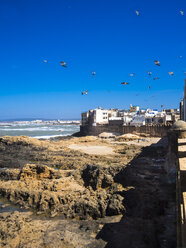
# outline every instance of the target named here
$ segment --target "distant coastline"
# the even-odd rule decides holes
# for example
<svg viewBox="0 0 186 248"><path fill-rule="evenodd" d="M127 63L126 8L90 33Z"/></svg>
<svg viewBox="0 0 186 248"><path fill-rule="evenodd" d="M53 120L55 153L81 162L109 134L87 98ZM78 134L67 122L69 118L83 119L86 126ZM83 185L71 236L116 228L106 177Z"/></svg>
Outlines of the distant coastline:
<svg viewBox="0 0 186 248"><path fill-rule="evenodd" d="M33 121L37 121L37 120L45 122L46 121L55 121L53 122L58 121L79 121L80 123L80 119L76 118L70 118L66 119L68 118L63 119L51 118L0 118L0 122L10 122L25 121L29 121L29 122Z"/></svg>

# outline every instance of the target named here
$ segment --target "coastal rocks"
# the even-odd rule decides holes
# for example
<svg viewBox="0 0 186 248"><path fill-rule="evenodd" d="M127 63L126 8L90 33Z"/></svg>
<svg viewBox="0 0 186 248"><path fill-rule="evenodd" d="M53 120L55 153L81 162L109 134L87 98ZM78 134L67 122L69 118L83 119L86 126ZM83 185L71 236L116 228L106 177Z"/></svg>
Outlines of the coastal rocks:
<svg viewBox="0 0 186 248"><path fill-rule="evenodd" d="M1 168L0 171L0 176L1 180L17 180L20 173L20 170L18 169L13 169Z"/></svg>
<svg viewBox="0 0 186 248"><path fill-rule="evenodd" d="M89 186L90 186L95 190L99 188L105 188L111 186L114 182L113 178L111 175L107 174L97 166L95 165L86 165L82 172L82 177L84 181L86 187Z"/></svg>
<svg viewBox="0 0 186 248"><path fill-rule="evenodd" d="M28 164L21 170L17 177L17 181L10 178L6 181L0 179L0 196L6 198L13 203L19 204L21 207L35 209L35 211L44 213L54 217L55 216L61 214L69 218L73 218L86 219L90 217L94 219L108 215L116 215L124 212L125 209L122 203L124 198L120 194L124 188L120 184L114 183L113 176L109 174L108 169L100 168L98 166L90 165L85 166L80 174L79 170L73 172L69 171L65 173L61 170L55 170L50 167L32 164Z"/></svg>
<svg viewBox="0 0 186 248"><path fill-rule="evenodd" d="M120 136L115 138L116 141L121 141L119 142L125 141L136 140L140 139L140 136L134 134L128 133L126 134L120 135Z"/></svg>
<svg viewBox="0 0 186 248"><path fill-rule="evenodd" d="M100 134L99 133L98 137L103 139L107 139L114 138L119 135L119 133L105 132L104 132Z"/></svg>
<svg viewBox="0 0 186 248"><path fill-rule="evenodd" d="M21 138L24 142L18 145L13 141L11 146L11 137L7 144L0 142L3 148L0 152L0 167L7 167L13 166L18 169L0 169L0 248L44 248L99 248L110 247L114 248L125 247L133 248L138 247L175 247L174 215L175 215L173 188L167 188L166 179L163 168L163 161L165 161L166 152L160 145L150 150L137 146L110 141L100 140L100 139L88 141L84 139L72 138L72 139L48 142L43 141L38 146L25 138ZM91 155L69 149L69 145L74 143L78 145L101 145L100 142L113 148L116 153L109 155ZM172 197L173 205L169 204L171 200Z"/></svg>
<svg viewBox="0 0 186 248"><path fill-rule="evenodd" d="M0 146L1 148L3 143L4 144L10 146L27 146L32 145L37 146L41 146L45 143L35 138L31 138L27 136L4 136L0 138L0 142L1 146Z"/></svg>
<svg viewBox="0 0 186 248"><path fill-rule="evenodd" d="M0 138L0 168L16 168L21 169L27 164L32 164L47 165L47 166L59 169L68 170L81 169L84 165L88 164L92 164L92 160L97 165L102 165L114 163L121 164L127 163L129 159L126 153L123 157L122 154L118 154L116 145L112 146L107 142L109 141L101 140L99 138L91 137L86 137L66 139L54 141L42 140L43 141L23 136L16 137L4 137ZM104 157L100 148L100 154L90 153L92 154L87 154L82 151L72 149L68 148L72 145L76 145L76 147L84 145L85 149L91 146L95 148L99 146L103 148L102 151L106 149L108 150L107 154ZM111 153L112 150L116 150L116 152Z"/></svg>
<svg viewBox="0 0 186 248"><path fill-rule="evenodd" d="M59 178L59 176L56 170L53 169L43 165L32 164L28 164L20 171L19 178L20 180L25 179L35 179L39 180L44 179L50 179Z"/></svg>
<svg viewBox="0 0 186 248"><path fill-rule="evenodd" d="M106 215L111 216L115 215L124 214L126 210L123 204L124 197L122 197L122 196L118 194L114 194L112 198L110 200L108 206L106 210Z"/></svg>
<svg viewBox="0 0 186 248"><path fill-rule="evenodd" d="M100 239L95 239L104 223L116 221L114 217L110 217L112 218L107 220L107 219L92 221L94 220L78 221L74 221L70 220L37 218L33 216L31 212L26 212L22 213L15 211L11 213L6 213L0 214L0 222L1 226L0 235L0 247L5 248L16 248L20 247L29 248L44 248L42 247L52 248L105 248L106 242Z"/></svg>

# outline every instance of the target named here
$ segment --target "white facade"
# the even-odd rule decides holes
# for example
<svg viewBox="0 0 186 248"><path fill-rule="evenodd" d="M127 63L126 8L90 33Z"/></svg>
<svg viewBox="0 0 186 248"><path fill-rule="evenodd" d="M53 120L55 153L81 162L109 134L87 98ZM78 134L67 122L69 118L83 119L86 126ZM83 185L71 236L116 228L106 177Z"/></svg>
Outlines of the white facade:
<svg viewBox="0 0 186 248"><path fill-rule="evenodd" d="M103 110L105 109L97 108L99 109L94 109L93 112L93 122L99 124L107 124L108 122L108 110Z"/></svg>
<svg viewBox="0 0 186 248"><path fill-rule="evenodd" d="M117 109L110 109L109 108L108 113L109 118L114 117L119 117L119 110Z"/></svg>
<svg viewBox="0 0 186 248"><path fill-rule="evenodd" d="M138 115L134 117L130 125L135 126L140 126L145 125L145 116L143 115Z"/></svg>
<svg viewBox="0 0 186 248"><path fill-rule="evenodd" d="M124 125L128 125L131 121L132 123L133 117L129 115L126 115L123 117Z"/></svg>
<svg viewBox="0 0 186 248"><path fill-rule="evenodd" d="M155 125L164 124L172 122L174 122L176 118L175 113L175 111L166 109L160 112L156 110L149 109L138 112L136 111L132 111L131 113L131 108L136 110L140 106L130 106L130 110L126 111L127 110L109 109L103 109L99 107L96 109L90 110L86 113L82 113L82 125L91 125L95 126L98 124L106 124L113 125L115 122L115 125L131 125L135 126L148 125ZM185 117L186 119L186 105L184 111ZM186 95L186 85L185 87L185 97ZM185 106L186 104L186 96L185 98Z"/></svg>

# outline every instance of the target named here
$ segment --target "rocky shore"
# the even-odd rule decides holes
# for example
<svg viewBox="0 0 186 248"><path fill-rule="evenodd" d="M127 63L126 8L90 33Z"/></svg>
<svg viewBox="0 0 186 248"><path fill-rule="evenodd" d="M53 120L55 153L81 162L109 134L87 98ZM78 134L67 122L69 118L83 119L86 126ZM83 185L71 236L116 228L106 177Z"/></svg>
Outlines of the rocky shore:
<svg viewBox="0 0 186 248"><path fill-rule="evenodd" d="M167 148L166 138L161 140L154 140L150 138L122 139L122 141L115 139L103 140L97 137L66 137L56 140L39 140L22 136L17 137L0 137L0 223L1 227L0 234L0 247L29 247L62 247L95 248L110 247L114 248L127 247L160 247L167 248L175 247L175 185L168 183L165 171ZM149 146L150 142L155 142ZM104 153L108 149L108 153Z"/></svg>

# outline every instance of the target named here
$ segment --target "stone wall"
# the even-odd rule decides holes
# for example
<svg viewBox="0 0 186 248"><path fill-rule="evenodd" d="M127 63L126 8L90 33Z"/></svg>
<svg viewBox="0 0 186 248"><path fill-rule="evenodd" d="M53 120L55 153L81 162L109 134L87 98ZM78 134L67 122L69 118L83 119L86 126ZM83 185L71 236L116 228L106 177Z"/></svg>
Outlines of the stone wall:
<svg viewBox="0 0 186 248"><path fill-rule="evenodd" d="M87 135L91 135L95 136L98 135L103 132L115 132L120 134L133 133L144 133L154 137L162 137L167 135L167 133L171 126L162 125L152 126L141 126L137 127L133 126L112 125L106 124L108 125L104 125L90 126L88 125L84 126L80 126L80 131L81 135L85 136Z"/></svg>

